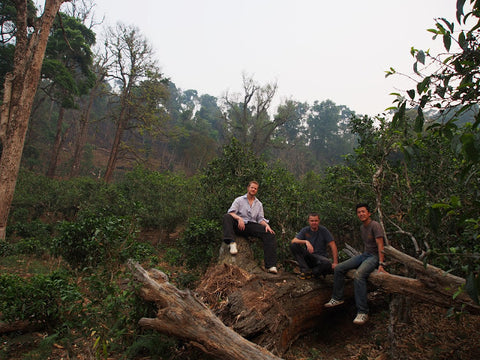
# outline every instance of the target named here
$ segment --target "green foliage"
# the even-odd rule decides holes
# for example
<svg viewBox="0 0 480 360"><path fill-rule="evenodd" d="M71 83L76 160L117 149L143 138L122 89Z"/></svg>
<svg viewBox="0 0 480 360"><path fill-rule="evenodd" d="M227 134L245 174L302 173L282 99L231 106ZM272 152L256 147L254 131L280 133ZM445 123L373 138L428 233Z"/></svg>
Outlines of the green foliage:
<svg viewBox="0 0 480 360"><path fill-rule="evenodd" d="M185 259L185 263L188 268L195 268L199 267L205 269L210 263L213 257L216 253L220 244L220 240L219 236L220 232L219 220L208 220L203 218L195 217L189 219L186 229L184 231L180 240L180 248Z"/></svg>
<svg viewBox="0 0 480 360"><path fill-rule="evenodd" d="M40 323L50 327L55 326L62 322L72 322L76 321L75 316L79 312L81 304L81 296L76 286L72 284L70 278L66 272L55 272L48 275L37 275L27 280L15 275L6 274L0 275L0 308L2 309L1 316L2 321L11 322L17 320L27 320Z"/></svg>
<svg viewBox="0 0 480 360"><path fill-rule="evenodd" d="M89 89L93 86L92 80L94 76L90 68L92 63L93 55L90 47L94 45L95 41L95 35L93 31L85 26L80 20L60 12L53 25L45 53L45 57L42 67L42 75L51 81L52 85L50 90L50 94L63 108L71 108L75 106L75 97L87 93Z"/></svg>
<svg viewBox="0 0 480 360"><path fill-rule="evenodd" d="M203 218L220 220L222 215L227 211L235 197L245 194L247 186L250 181L255 180L260 182L259 194L262 194L262 184L261 179L266 168L267 164L259 159L253 152L242 147L239 142L234 139L232 142L224 147L221 155L215 159L205 168L200 177L201 195L203 199L199 213Z"/></svg>
<svg viewBox="0 0 480 360"><path fill-rule="evenodd" d="M131 204L127 203L121 193L114 187L90 178L77 178L70 180L62 180L52 179L30 171L22 170L19 175L9 220L9 226L18 223L22 223L21 227L26 227L25 222L38 221L41 217L43 222L53 222L59 219L73 219L80 210L93 212L100 211L109 212L113 214L123 215L133 211Z"/></svg>
<svg viewBox="0 0 480 360"><path fill-rule="evenodd" d="M176 344L175 340L166 336L159 334L156 332L152 332L144 334L140 334L135 338L133 343L127 350L126 355L127 359L135 359L140 356L148 354L151 359L161 359L170 358L173 354L173 350Z"/></svg>
<svg viewBox="0 0 480 360"><path fill-rule="evenodd" d="M125 175L125 178L118 183L117 188L129 204L136 204L131 210L133 214L137 217L141 226L145 228L158 228L163 229L170 233L174 231L178 226L183 224L191 211L192 206L195 205L196 191L195 179L188 179L181 174L163 173L148 170L144 168L139 167Z"/></svg>
<svg viewBox="0 0 480 360"><path fill-rule="evenodd" d="M168 263L169 265L174 266L181 266L183 263L183 254L179 249L175 248L169 248L165 251L164 258Z"/></svg>
<svg viewBox="0 0 480 360"><path fill-rule="evenodd" d="M136 224L131 218L97 214L86 213L79 216L75 222L69 222L65 221L60 224L58 228L58 236L54 239L53 246L53 251L56 256L61 256L74 268L96 267L102 265L114 264L119 261L125 261L124 254L131 254L124 250L132 247L128 247L136 236Z"/></svg>

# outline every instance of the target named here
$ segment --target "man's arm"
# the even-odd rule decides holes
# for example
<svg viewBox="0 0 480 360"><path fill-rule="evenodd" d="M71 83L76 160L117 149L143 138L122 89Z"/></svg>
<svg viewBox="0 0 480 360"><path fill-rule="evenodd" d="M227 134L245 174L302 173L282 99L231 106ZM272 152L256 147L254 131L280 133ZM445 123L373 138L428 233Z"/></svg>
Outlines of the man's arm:
<svg viewBox="0 0 480 360"><path fill-rule="evenodd" d="M245 228L245 224L243 219L238 215L234 212L229 212L229 216L230 214L236 221L237 219L238 225L238 227L242 232Z"/></svg>
<svg viewBox="0 0 480 360"><path fill-rule="evenodd" d="M305 240L299 239L295 237L292 241L292 243L295 243L302 244L306 245L307 250L309 253L313 253L314 251L314 249L312 245L309 241Z"/></svg>
<svg viewBox="0 0 480 360"><path fill-rule="evenodd" d="M384 269L382 264L384 263L384 241L383 237L377 237L376 240L378 251L379 264L378 271L380 272L384 272L386 273L385 269Z"/></svg>
<svg viewBox="0 0 480 360"><path fill-rule="evenodd" d="M275 232L273 230L265 220L263 220L259 223L265 227L265 231L270 233L275 234Z"/></svg>
<svg viewBox="0 0 480 360"><path fill-rule="evenodd" d="M330 243L329 241L329 245L331 249L333 259L332 268L333 269L335 268L338 263L338 250L335 241L331 241Z"/></svg>

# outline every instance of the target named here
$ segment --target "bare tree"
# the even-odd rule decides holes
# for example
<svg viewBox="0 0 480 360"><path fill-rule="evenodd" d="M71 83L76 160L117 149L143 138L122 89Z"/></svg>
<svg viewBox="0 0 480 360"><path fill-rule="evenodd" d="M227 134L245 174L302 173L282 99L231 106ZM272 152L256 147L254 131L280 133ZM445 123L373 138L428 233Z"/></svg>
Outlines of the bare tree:
<svg viewBox="0 0 480 360"><path fill-rule="evenodd" d="M232 95L226 94L223 100L223 114L229 135L237 139L242 145L251 149L257 154L261 153L271 144L273 135L276 129L284 125L290 118L278 116L272 120L269 113L271 105L277 89L277 83L267 84L262 86L257 83L249 76L243 74L243 95Z"/></svg>
<svg viewBox="0 0 480 360"><path fill-rule="evenodd" d="M80 173L80 166L85 146L87 142L88 128L90 121L91 111L94 101L102 92L105 84L105 80L107 73L108 56L97 54L94 62L93 69L95 73L95 83L90 92L87 98L84 98L81 106L81 110L78 133L75 139L74 147L74 151L70 176L72 178L78 176Z"/></svg>
<svg viewBox="0 0 480 360"><path fill-rule="evenodd" d="M118 92L119 102L118 110L115 115L116 119L116 131L104 177L105 182L110 182L114 172L121 148L122 139L125 132L134 120L141 122L153 113L148 113L139 114L136 108L148 105L152 105L160 111L159 103L152 103L144 99L138 99L138 89L142 82L154 82L159 86L153 90L157 92L156 94L149 94L149 100L151 100L150 96L154 97L158 100L163 97L166 97L166 90L162 84L160 73L153 55L153 51L147 41L140 33L136 27L119 24L114 28L109 28L108 33L107 44L112 61L112 71L109 77L114 81L115 89Z"/></svg>
<svg viewBox="0 0 480 360"><path fill-rule="evenodd" d="M23 150L24 142L34 98L40 78L42 65L51 27L61 5L68 0L46 0L43 14L34 20L32 26L29 26L29 20L27 16L27 1L14 1L17 14L16 25L15 48L13 68L12 72L8 73L5 78L3 94L3 102L1 106L0 131L1 150L0 161L0 239L5 239L8 216L13 198Z"/></svg>

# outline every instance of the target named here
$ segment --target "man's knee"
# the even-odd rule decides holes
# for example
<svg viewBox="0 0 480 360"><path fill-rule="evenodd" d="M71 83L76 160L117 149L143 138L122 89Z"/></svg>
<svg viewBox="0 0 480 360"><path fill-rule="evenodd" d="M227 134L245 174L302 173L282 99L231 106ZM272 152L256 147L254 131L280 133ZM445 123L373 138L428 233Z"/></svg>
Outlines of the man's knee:
<svg viewBox="0 0 480 360"><path fill-rule="evenodd" d="M313 270L314 275L324 275L331 274L333 273L332 264L329 262L322 262L314 267Z"/></svg>
<svg viewBox="0 0 480 360"><path fill-rule="evenodd" d="M298 253L302 252L303 249L301 244L296 243L292 243L291 242L290 247L291 252L295 254Z"/></svg>

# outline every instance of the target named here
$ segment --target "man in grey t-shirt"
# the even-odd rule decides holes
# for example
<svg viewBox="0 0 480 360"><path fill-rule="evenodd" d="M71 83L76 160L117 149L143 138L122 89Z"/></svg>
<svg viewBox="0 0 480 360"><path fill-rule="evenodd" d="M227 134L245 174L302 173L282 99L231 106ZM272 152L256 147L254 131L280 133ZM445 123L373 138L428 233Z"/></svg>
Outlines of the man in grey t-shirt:
<svg viewBox="0 0 480 360"><path fill-rule="evenodd" d="M308 217L309 226L302 228L291 242L291 251L298 263L301 272L300 279L308 279L314 276L324 275L333 273L334 268L338 262L338 253L336 245L332 235L325 226L320 225L320 216L316 213L310 213ZM327 244L331 250L333 258L333 263L329 260L327 252Z"/></svg>
<svg viewBox="0 0 480 360"><path fill-rule="evenodd" d="M358 325L362 325L368 320L367 287L367 277L378 267L378 272L386 272L383 267L384 261L384 256L383 252L384 244L384 233L381 225L377 222L371 219L371 214L367 204L361 203L356 206L356 210L357 216L362 223L360 230L362 239L364 243L364 252L345 261L337 265L334 270L334 286L331 300L324 305L326 307L333 307L343 304L344 280L345 274L351 269L356 269L354 280L354 291L357 310L357 315L353 322Z"/></svg>

